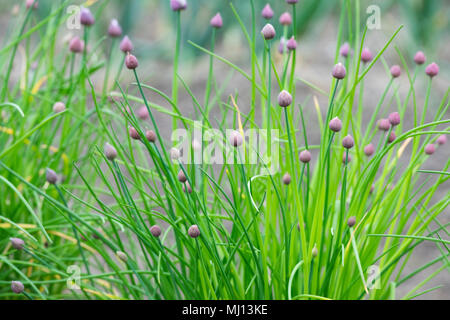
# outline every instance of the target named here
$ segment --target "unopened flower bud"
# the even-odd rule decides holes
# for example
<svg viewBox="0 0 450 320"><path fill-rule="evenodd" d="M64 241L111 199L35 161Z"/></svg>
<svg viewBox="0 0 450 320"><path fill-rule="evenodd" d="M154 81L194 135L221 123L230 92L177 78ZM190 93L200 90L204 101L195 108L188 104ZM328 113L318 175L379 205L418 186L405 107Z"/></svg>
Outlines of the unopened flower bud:
<svg viewBox="0 0 450 320"><path fill-rule="evenodd" d="M388 119L390 123L392 126L396 126L396 125L400 124L401 118L400 120L400 116L398 112L394 112L390 114L389 113Z"/></svg>
<svg viewBox="0 0 450 320"><path fill-rule="evenodd" d="M270 24L266 24L263 28L261 32L265 40L269 40L274 38L276 34L274 27Z"/></svg>
<svg viewBox="0 0 450 320"><path fill-rule="evenodd" d="M36 9L37 9L38 5L38 1L36 0L26 0L26 9L31 9L29 8Z"/></svg>
<svg viewBox="0 0 450 320"><path fill-rule="evenodd" d="M348 42L345 42L340 48L339 52L341 56L346 58L346 56L347 58L350 52L350 47Z"/></svg>
<svg viewBox="0 0 450 320"><path fill-rule="evenodd" d="M145 134L146 138L149 142L154 143L156 140L156 136L155 132L151 130L147 130Z"/></svg>
<svg viewBox="0 0 450 320"><path fill-rule="evenodd" d="M192 225L188 230L188 235L192 238L196 238L200 235L200 231L197 225Z"/></svg>
<svg viewBox="0 0 450 320"><path fill-rule="evenodd" d="M291 25L292 23L292 18L290 14L288 12L284 12L280 17L279 20L280 24L284 26Z"/></svg>
<svg viewBox="0 0 450 320"><path fill-rule="evenodd" d="M439 136L437 140L436 140L439 146L440 145L444 145L446 143L447 139L446 135L444 134L440 136Z"/></svg>
<svg viewBox="0 0 450 320"><path fill-rule="evenodd" d="M125 53L129 53L129 52L133 51L133 45L131 41L128 36L125 36L122 40L119 47L121 51Z"/></svg>
<svg viewBox="0 0 450 320"><path fill-rule="evenodd" d="M139 108L136 113L139 118L143 120L147 120L149 118L149 114L148 110L146 106L143 106Z"/></svg>
<svg viewBox="0 0 450 320"><path fill-rule="evenodd" d="M290 4L294 4L298 3L298 0L286 0L286 3Z"/></svg>
<svg viewBox="0 0 450 320"><path fill-rule="evenodd" d="M56 102L53 106L53 111L54 113L58 113L63 112L66 108L65 104L62 102Z"/></svg>
<svg viewBox="0 0 450 320"><path fill-rule="evenodd" d="M17 250L22 250L24 247L25 243L22 239L18 238L10 238L10 242L12 247Z"/></svg>
<svg viewBox="0 0 450 320"><path fill-rule="evenodd" d="M352 136L351 135L347 135L346 138L345 136L342 142L343 147L347 149L351 149L354 145L354 140Z"/></svg>
<svg viewBox="0 0 450 320"><path fill-rule="evenodd" d="M391 132L388 138L388 142L391 143L396 139L396 135L394 131L391 131Z"/></svg>
<svg viewBox="0 0 450 320"><path fill-rule="evenodd" d="M274 13L270 5L271 4L266 4L261 13L263 18L268 20L272 18L274 14Z"/></svg>
<svg viewBox="0 0 450 320"><path fill-rule="evenodd" d="M128 53L125 59L125 64L128 69L133 70L137 68L138 66L138 62L137 58L133 55L129 53Z"/></svg>
<svg viewBox="0 0 450 320"><path fill-rule="evenodd" d="M349 218L347 222L347 224L350 228L354 226L356 223L356 218L357 217L353 216Z"/></svg>
<svg viewBox="0 0 450 320"><path fill-rule="evenodd" d="M170 0L170 5L172 10L174 11L178 11L185 10L187 7L187 1L185 0Z"/></svg>
<svg viewBox="0 0 450 320"><path fill-rule="evenodd" d="M290 177L289 173L285 173L283 177L282 176L282 180L285 185L289 185L291 182L291 175Z"/></svg>
<svg viewBox="0 0 450 320"><path fill-rule="evenodd" d="M287 42L286 46L289 51L293 51L297 49L297 43L294 37L292 36Z"/></svg>
<svg viewBox="0 0 450 320"><path fill-rule="evenodd" d="M132 139L136 140L140 140L141 138L138 132L134 127L130 126L129 129L129 134Z"/></svg>
<svg viewBox="0 0 450 320"><path fill-rule="evenodd" d="M434 144L427 144L425 147L425 152L427 155L431 155L435 152L435 148Z"/></svg>
<svg viewBox="0 0 450 320"><path fill-rule="evenodd" d="M368 48L364 48L361 53L361 60L363 63L367 63L371 61L373 58L373 56L371 52Z"/></svg>
<svg viewBox="0 0 450 320"><path fill-rule="evenodd" d="M217 13L210 21L210 25L214 28L222 28L223 25L223 21L220 13Z"/></svg>
<svg viewBox="0 0 450 320"><path fill-rule="evenodd" d="M375 149L372 143L368 144L368 145L364 147L364 152L366 156L372 156L375 151Z"/></svg>
<svg viewBox="0 0 450 320"><path fill-rule="evenodd" d="M85 26L90 26L94 24L95 23L95 19L91 12L88 8L83 7L81 8L80 17L80 23Z"/></svg>
<svg viewBox="0 0 450 320"><path fill-rule="evenodd" d="M229 140L232 146L236 147L240 147L243 143L243 138L239 131L234 130L230 133L230 137Z"/></svg>
<svg viewBox="0 0 450 320"><path fill-rule="evenodd" d="M285 90L282 90L278 96L278 102L279 106L283 107L287 107L290 105L291 105L293 99L292 98L291 94Z"/></svg>
<svg viewBox="0 0 450 320"><path fill-rule="evenodd" d="M336 117L331 120L330 120L329 124L329 128L333 131L335 132L339 132L342 128L342 121L337 117Z"/></svg>
<svg viewBox="0 0 450 320"><path fill-rule="evenodd" d="M157 225L153 225L150 229L150 231L153 236L158 238L161 234L162 233L161 228Z"/></svg>
<svg viewBox="0 0 450 320"><path fill-rule="evenodd" d="M426 67L425 71L427 75L431 78L435 76L439 73L439 66L435 63L433 62Z"/></svg>
<svg viewBox="0 0 450 320"><path fill-rule="evenodd" d="M108 28L108 35L114 38L119 37L122 35L122 29L120 25L116 19L112 19Z"/></svg>
<svg viewBox="0 0 450 320"><path fill-rule="evenodd" d="M52 184L56 184L57 180L58 180L58 176L57 176L56 172L49 168L47 168L46 171L46 179L48 183Z"/></svg>
<svg viewBox="0 0 450 320"><path fill-rule="evenodd" d="M313 259L314 258L318 256L318 250L316 246L314 244L314 246L311 253Z"/></svg>
<svg viewBox="0 0 450 320"><path fill-rule="evenodd" d="M422 51L418 51L415 55L414 58L414 62L419 65L420 65L424 64L426 60L426 56L425 55Z"/></svg>
<svg viewBox="0 0 450 320"><path fill-rule="evenodd" d="M183 192L192 193L193 190L188 181L186 181L182 186L182 188Z"/></svg>
<svg viewBox="0 0 450 320"><path fill-rule="evenodd" d="M384 118L383 118L378 121L378 128L383 131L388 131L391 125L389 120Z"/></svg>
<svg viewBox="0 0 450 320"><path fill-rule="evenodd" d="M113 161L117 156L117 151L111 144L107 143L105 143L104 148L104 152L105 156L108 160Z"/></svg>
<svg viewBox="0 0 450 320"><path fill-rule="evenodd" d="M346 70L344 65L341 63L337 63L333 68L332 72L332 76L337 79L341 79L345 78L346 74Z"/></svg>
<svg viewBox="0 0 450 320"><path fill-rule="evenodd" d="M171 148L170 152L170 156L172 160L178 160L180 158L181 154L180 155L180 150L174 147L172 148Z"/></svg>
<svg viewBox="0 0 450 320"><path fill-rule="evenodd" d="M311 153L307 150L305 150L301 152L299 156L300 161L304 163L309 163L311 160Z"/></svg>
<svg viewBox="0 0 450 320"><path fill-rule="evenodd" d="M74 53L79 53L83 52L84 48L84 41L83 41L77 36L76 36L70 40L69 45L69 50Z"/></svg>
<svg viewBox="0 0 450 320"><path fill-rule="evenodd" d="M12 281L11 284L11 289L14 293L19 294L23 293L24 291L24 286L22 282L18 281Z"/></svg>
<svg viewBox="0 0 450 320"><path fill-rule="evenodd" d="M396 78L400 76L401 74L401 70L400 66L396 65L394 65L390 68L390 72L393 78Z"/></svg>
<svg viewBox="0 0 450 320"><path fill-rule="evenodd" d="M180 171L178 173L178 179L181 183L185 183L187 180L187 178L183 170L181 168Z"/></svg>

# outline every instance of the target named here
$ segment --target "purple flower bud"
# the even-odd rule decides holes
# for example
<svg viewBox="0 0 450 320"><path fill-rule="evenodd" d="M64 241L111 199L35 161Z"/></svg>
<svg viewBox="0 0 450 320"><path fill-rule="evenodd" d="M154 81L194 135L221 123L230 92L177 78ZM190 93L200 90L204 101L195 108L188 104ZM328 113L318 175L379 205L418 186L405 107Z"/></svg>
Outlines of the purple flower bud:
<svg viewBox="0 0 450 320"><path fill-rule="evenodd" d="M289 4L294 4L298 3L298 0L287 0L285 1Z"/></svg>
<svg viewBox="0 0 450 320"><path fill-rule="evenodd" d="M354 145L354 140L352 136L351 135L347 135L346 138L345 136L342 142L343 147L347 149L351 149Z"/></svg>
<svg viewBox="0 0 450 320"><path fill-rule="evenodd" d="M138 132L134 127L130 126L129 129L129 134L132 139L136 140L140 140L141 137L140 136Z"/></svg>
<svg viewBox="0 0 450 320"><path fill-rule="evenodd" d="M129 53L129 52L133 51L133 45L131 41L128 36L125 36L122 40L119 47L121 51L125 53Z"/></svg>
<svg viewBox="0 0 450 320"><path fill-rule="evenodd" d="M299 156L299 160L304 163L309 163L311 160L311 153L307 150L305 150L301 152Z"/></svg>
<svg viewBox="0 0 450 320"><path fill-rule="evenodd" d="M364 48L361 53L361 60L363 63L367 63L371 61L373 58L373 56L371 52L368 48Z"/></svg>
<svg viewBox="0 0 450 320"><path fill-rule="evenodd" d="M153 225L150 229L150 231L153 236L158 238L161 234L162 233L161 228L157 225Z"/></svg>
<svg viewBox="0 0 450 320"><path fill-rule="evenodd" d="M434 144L427 144L425 147L425 152L427 155L431 155L435 152L435 148Z"/></svg>
<svg viewBox="0 0 450 320"><path fill-rule="evenodd" d="M239 131L233 130L230 134L229 140L232 146L237 147L241 146L243 143L243 138Z"/></svg>
<svg viewBox="0 0 450 320"><path fill-rule="evenodd" d="M137 111L137 113L136 111L138 117L143 120L147 120L149 118L149 114L148 110L146 106L141 106Z"/></svg>
<svg viewBox="0 0 450 320"><path fill-rule="evenodd" d="M117 251L116 254L118 258L122 261L126 263L128 261L128 257L127 254L121 251Z"/></svg>
<svg viewBox="0 0 450 320"><path fill-rule="evenodd" d="M200 231L197 225L192 225L188 230L188 235L192 238L196 238L200 235Z"/></svg>
<svg viewBox="0 0 450 320"><path fill-rule="evenodd" d="M187 7L187 1L185 0L170 0L170 5L172 10L174 11L178 11L185 10Z"/></svg>
<svg viewBox="0 0 450 320"><path fill-rule="evenodd" d="M104 148L104 153L107 159L111 161L113 161L117 156L117 151L111 144L107 143L105 143Z"/></svg>
<svg viewBox="0 0 450 320"><path fill-rule="evenodd" d="M149 142L154 143L156 140L156 136L155 132L151 130L147 130L145 134L146 138Z"/></svg>
<svg viewBox="0 0 450 320"><path fill-rule="evenodd" d="M350 51L350 47L348 42L345 42L340 48L340 55L344 57L348 57Z"/></svg>
<svg viewBox="0 0 450 320"><path fill-rule="evenodd" d="M425 70L426 74L432 78L432 77L436 76L439 72L439 66L437 64L433 62L427 66Z"/></svg>
<svg viewBox="0 0 450 320"><path fill-rule="evenodd" d="M337 79L344 79L345 77L346 72L345 68L343 64L339 62L339 63L334 66L331 74Z"/></svg>
<svg viewBox="0 0 450 320"><path fill-rule="evenodd" d="M297 43L294 37L292 36L287 42L287 49L291 51L293 51L297 49Z"/></svg>
<svg viewBox="0 0 450 320"><path fill-rule="evenodd" d="M329 123L329 127L332 131L337 132L339 132L342 128L342 122L338 117L334 117Z"/></svg>
<svg viewBox="0 0 450 320"><path fill-rule="evenodd" d="M187 193L190 193L188 194L192 193L192 189L188 181L187 181L183 184L182 188L183 192L186 192L187 189Z"/></svg>
<svg viewBox="0 0 450 320"><path fill-rule="evenodd" d="M290 177L289 173L285 173L283 177L282 176L282 181L285 185L289 185L291 182L291 175Z"/></svg>
<svg viewBox="0 0 450 320"><path fill-rule="evenodd" d="M418 51L415 55L414 58L414 62L419 65L420 65L424 64L426 60L426 56L425 55L422 51Z"/></svg>
<svg viewBox="0 0 450 320"><path fill-rule="evenodd" d="M125 59L125 64L128 69L133 70L137 68L138 66L138 62L137 58L133 55L129 53L128 53Z"/></svg>
<svg viewBox="0 0 450 320"><path fill-rule="evenodd" d="M38 5L38 1L36 0L26 0L26 9L31 9L29 8L36 9L37 9Z"/></svg>
<svg viewBox="0 0 450 320"><path fill-rule="evenodd" d="M222 17L220 13L217 13L210 21L210 25L215 28L221 28L223 26L223 22Z"/></svg>
<svg viewBox="0 0 450 320"><path fill-rule="evenodd" d="M122 29L120 25L116 19L112 19L114 20L111 20L108 30L108 35L114 38L119 37L122 35Z"/></svg>
<svg viewBox="0 0 450 320"><path fill-rule="evenodd" d="M384 118L383 118L378 121L378 128L383 131L388 131L391 125L389 120Z"/></svg>
<svg viewBox="0 0 450 320"><path fill-rule="evenodd" d="M282 90L278 96L278 103L280 107L287 107L292 104L292 97L290 93L285 90Z"/></svg>
<svg viewBox="0 0 450 320"><path fill-rule="evenodd" d="M183 170L181 168L180 171L178 173L178 179L181 183L185 183L187 180L187 178Z"/></svg>
<svg viewBox="0 0 450 320"><path fill-rule="evenodd" d="M51 184L56 184L57 180L58 180L58 176L57 176L56 172L49 168L47 168L46 171L46 181Z"/></svg>
<svg viewBox="0 0 450 320"><path fill-rule="evenodd" d="M350 154L347 155L346 153L343 154L343 158L342 160L343 164L345 164L350 163L352 159Z"/></svg>
<svg viewBox="0 0 450 320"><path fill-rule="evenodd" d="M388 119L390 123L392 126L396 126L396 125L400 124L401 118L400 120L400 116L398 112L394 112L390 114L389 113Z"/></svg>
<svg viewBox="0 0 450 320"><path fill-rule="evenodd" d="M63 112L66 108L65 104L62 102L56 102L53 106L53 111L54 113L58 113Z"/></svg>
<svg viewBox="0 0 450 320"><path fill-rule="evenodd" d="M79 53L83 52L84 48L84 41L83 41L77 36L76 36L70 40L69 45L69 50L74 53Z"/></svg>
<svg viewBox="0 0 450 320"><path fill-rule="evenodd" d="M438 145L444 145L446 143L447 139L446 135L444 134L440 136L439 136L437 140Z"/></svg>
<svg viewBox="0 0 450 320"><path fill-rule="evenodd" d="M288 12L284 12L280 17L279 20L280 24L284 26L291 25L292 23L292 18L290 14Z"/></svg>
<svg viewBox="0 0 450 320"><path fill-rule="evenodd" d="M22 282L18 281L12 281L11 284L11 288L14 293L19 294L23 293L24 289L24 286Z"/></svg>
<svg viewBox="0 0 450 320"><path fill-rule="evenodd" d="M369 145L368 143L368 145L364 147L364 152L366 156L371 156L375 152L375 148L371 142Z"/></svg>
<svg viewBox="0 0 450 320"><path fill-rule="evenodd" d="M272 18L274 14L274 13L270 5L271 4L266 4L261 13L263 18L268 20Z"/></svg>
<svg viewBox="0 0 450 320"><path fill-rule="evenodd" d="M349 218L347 222L347 224L350 228L354 226L356 222L356 218L357 217L353 216Z"/></svg>
<svg viewBox="0 0 450 320"><path fill-rule="evenodd" d="M10 238L10 242L12 247L17 250L22 250L24 247L25 243L22 239L18 238Z"/></svg>
<svg viewBox="0 0 450 320"><path fill-rule="evenodd" d="M88 8L83 7L81 8L80 17L80 23L85 26L90 26L94 24L95 23L95 19L91 12Z"/></svg>
<svg viewBox="0 0 450 320"><path fill-rule="evenodd" d="M265 40L269 40L274 38L276 34L274 27L270 24L266 24L263 28L261 32Z"/></svg>
<svg viewBox="0 0 450 320"><path fill-rule="evenodd" d="M388 138L388 142L391 143L396 139L396 135L394 131L391 131L391 132Z"/></svg>
<svg viewBox="0 0 450 320"><path fill-rule="evenodd" d="M393 65L390 69L391 74L393 78L396 78L400 76L401 74L401 70L400 66L396 65Z"/></svg>
<svg viewBox="0 0 450 320"><path fill-rule="evenodd" d="M346 72L345 66L341 63L337 63L333 68L332 73L333 77L334 77L337 79L341 79L345 78Z"/></svg>

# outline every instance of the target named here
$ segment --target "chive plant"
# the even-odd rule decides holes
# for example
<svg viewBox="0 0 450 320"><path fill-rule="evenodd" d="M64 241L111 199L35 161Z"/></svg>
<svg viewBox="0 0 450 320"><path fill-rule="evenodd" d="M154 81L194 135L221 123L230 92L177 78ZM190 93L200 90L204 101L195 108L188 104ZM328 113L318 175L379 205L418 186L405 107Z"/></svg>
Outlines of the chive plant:
<svg viewBox="0 0 450 320"><path fill-rule="evenodd" d="M267 5L250 0L251 15L243 17L231 3L234 21L223 19L219 12L210 19L211 43L209 49L181 38L181 14L190 8L186 0L169 0L176 22L172 88L168 93L145 81L130 39L126 35L119 44L114 39L123 35L118 20L112 20L107 35L97 42L91 30L96 21L89 8L83 8L79 19L83 27L58 54L54 49L61 41L57 35L66 20L65 5L52 2L51 12L41 22L33 18L35 5L23 4L19 18L21 26L0 51L0 59L6 71L2 77L0 132L0 245L0 297L5 298L52 299L67 298L102 299L413 299L438 288L426 288L427 283L441 271L449 271L448 226L438 218L449 206L449 192L438 193L448 181L449 160L442 163L442 170L427 170L427 160L445 148L448 125L449 89L432 109L433 79L439 76L438 63L428 63L423 52L405 54L396 47L399 64L386 69L386 89L374 102L373 112L368 123L362 120L362 96L370 84L363 81L376 63L385 62L383 55L402 29L400 25L384 45L372 53L366 46L367 29L360 30L359 1L340 0L341 8L333 70L328 73L329 92L308 83L309 89L328 98L324 119L318 106L318 125L304 112L312 102L296 97L296 84L301 82L296 58L303 48L296 38L297 16L302 9L295 0L287 0L279 31L270 23L276 13ZM210 57L203 103L178 71L182 44ZM239 25L247 42L250 67L237 65L214 50L222 26L233 23ZM251 89L250 114L245 114L239 107L246 103L238 94L224 96L225 87L235 88L213 71L215 63L222 63L247 80ZM441 254L408 274L404 269L419 244L431 241ZM173 129L185 129L183 149L161 133L160 115L171 116ZM18 84L10 77L21 45L25 48L25 69ZM184 116L177 97L181 88L190 96L197 118ZM402 297L397 290L421 272L428 276ZM254 138L246 139L246 129L266 130L263 149L256 146ZM208 164L211 137L219 147L222 163ZM273 60L273 41L284 38L281 64ZM308 143L308 132L313 125L320 129L320 143ZM97 89L94 74L104 67L103 88ZM124 55L114 77L110 76L115 55ZM93 45L105 47L106 58L92 54ZM401 81L408 86L408 94L401 98L396 83ZM166 106L153 101L154 94L166 102ZM413 118L413 127L405 126L406 118ZM134 79L129 83L120 77L126 74ZM424 96L424 105L419 105L417 96ZM422 79L427 81L426 89L419 87ZM186 160L194 160L199 151L201 163ZM396 100L386 101L390 91ZM249 161L253 151L258 161ZM346 20L350 22L348 31L343 28ZM218 134L207 137L213 128ZM98 18L103 7L94 12ZM200 126L200 138L194 134ZM266 155L277 155L267 161Z"/></svg>

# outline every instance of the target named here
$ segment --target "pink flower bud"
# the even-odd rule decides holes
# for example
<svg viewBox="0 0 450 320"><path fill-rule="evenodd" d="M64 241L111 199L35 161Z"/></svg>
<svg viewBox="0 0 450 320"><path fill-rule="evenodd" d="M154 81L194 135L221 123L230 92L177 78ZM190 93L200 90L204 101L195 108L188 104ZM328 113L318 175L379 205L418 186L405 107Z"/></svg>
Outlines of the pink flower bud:
<svg viewBox="0 0 450 320"><path fill-rule="evenodd" d="M342 128L342 122L338 117L334 117L329 123L329 127L332 131L337 132L339 132Z"/></svg>
<svg viewBox="0 0 450 320"><path fill-rule="evenodd" d="M301 152L299 156L299 160L303 163L309 163L311 160L311 153L307 150L305 150Z"/></svg>
<svg viewBox="0 0 450 320"><path fill-rule="evenodd" d="M270 24L266 24L263 28L261 32L265 40L269 40L274 38L276 34L274 27Z"/></svg>
<svg viewBox="0 0 450 320"><path fill-rule="evenodd" d="M179 173L178 171L178 179L181 183L185 183L187 180L187 178L183 170L180 169Z"/></svg>
<svg viewBox="0 0 450 320"><path fill-rule="evenodd" d="M337 79L341 79L345 78L346 72L345 66L341 63L337 63L333 68L332 73L333 77Z"/></svg>
<svg viewBox="0 0 450 320"><path fill-rule="evenodd" d="M38 1L36 0L26 0L26 9L31 9L29 8L36 9L38 8Z"/></svg>
<svg viewBox="0 0 450 320"><path fill-rule="evenodd" d="M290 14L288 12L284 12L280 17L279 20L280 24L284 26L291 25L292 23L292 18Z"/></svg>
<svg viewBox="0 0 450 320"><path fill-rule="evenodd" d="M111 144L107 143L105 143L104 148L104 152L105 156L108 160L113 161L117 156L117 151Z"/></svg>
<svg viewBox="0 0 450 320"><path fill-rule="evenodd" d="M297 43L294 37L293 36L287 41L287 45L286 45L288 50L293 51L297 49Z"/></svg>
<svg viewBox="0 0 450 320"><path fill-rule="evenodd" d="M215 28L221 28L223 25L223 21L220 13L217 13L210 21L210 25Z"/></svg>
<svg viewBox="0 0 450 320"><path fill-rule="evenodd" d="M65 104L62 102L56 102L53 106L53 111L54 113L58 113L63 112L66 108Z"/></svg>
<svg viewBox="0 0 450 320"><path fill-rule="evenodd" d="M391 125L389 120L384 118L383 118L378 121L378 128L383 131L388 131Z"/></svg>
<svg viewBox="0 0 450 320"><path fill-rule="evenodd" d="M435 152L435 148L434 144L427 144L425 147L425 152L427 155L431 155Z"/></svg>
<svg viewBox="0 0 450 320"><path fill-rule="evenodd" d="M235 130L231 132L229 140L232 146L237 147L241 146L243 143L243 138L241 134L237 131Z"/></svg>
<svg viewBox="0 0 450 320"><path fill-rule="evenodd" d="M424 64L426 60L426 56L425 55L422 51L418 51L415 55L414 58L414 62L419 65L420 65Z"/></svg>
<svg viewBox="0 0 450 320"><path fill-rule="evenodd" d="M294 4L298 3L298 0L286 0L286 3L290 4Z"/></svg>
<svg viewBox="0 0 450 320"><path fill-rule="evenodd" d="M270 5L271 4L266 4L261 13L263 18L268 20L272 18L274 14L274 13Z"/></svg>
<svg viewBox="0 0 450 320"><path fill-rule="evenodd" d="M285 90L282 90L278 96L278 103L280 107L287 107L292 104L292 97L290 93Z"/></svg>
<svg viewBox="0 0 450 320"><path fill-rule="evenodd" d="M280 54L284 54L285 52L285 47L287 42L285 38L283 36L280 40L279 47L278 46L278 51Z"/></svg>
<svg viewBox="0 0 450 320"><path fill-rule="evenodd" d="M349 218L347 222L347 224L350 228L354 226L356 223L356 218L357 217L353 216Z"/></svg>
<svg viewBox="0 0 450 320"><path fill-rule="evenodd" d="M392 126L396 126L396 125L400 124L401 118L400 120L400 116L398 112L394 112L390 114L389 113L388 119L390 123Z"/></svg>
<svg viewBox="0 0 450 320"><path fill-rule="evenodd" d="M143 120L147 120L149 118L149 114L148 110L146 106L141 106L137 111L137 113L136 111L138 117Z"/></svg>
<svg viewBox="0 0 450 320"><path fill-rule="evenodd" d="M18 238L10 238L10 242L12 247L17 250L22 250L24 247L25 243L22 239Z"/></svg>
<svg viewBox="0 0 450 320"><path fill-rule="evenodd" d="M83 41L77 36L76 36L70 40L69 45L69 50L74 53L79 53L83 52L84 48L84 41Z"/></svg>
<svg viewBox="0 0 450 320"><path fill-rule="evenodd" d="M282 181L285 185L289 185L291 182L291 175L290 177L289 173L285 173L283 177L282 176Z"/></svg>
<svg viewBox="0 0 450 320"><path fill-rule="evenodd" d="M444 134L440 136L439 136L437 140L438 145L444 145L446 143L447 139L446 135Z"/></svg>
<svg viewBox="0 0 450 320"><path fill-rule="evenodd" d="M366 156L371 156L375 152L375 148L374 148L373 144L369 143L371 144L368 144L368 145L364 147L364 152Z"/></svg>
<svg viewBox="0 0 450 320"><path fill-rule="evenodd" d="M161 228L157 225L153 225L150 229L150 231L153 236L158 238L161 234L162 233Z"/></svg>
<svg viewBox="0 0 450 320"><path fill-rule="evenodd" d="M95 19L91 12L88 8L83 7L81 8L80 17L80 23L85 26L90 26L94 24L95 23Z"/></svg>
<svg viewBox="0 0 450 320"><path fill-rule="evenodd" d="M19 294L23 293L24 291L24 286L22 282L18 281L12 281L11 284L11 289L14 293Z"/></svg>
<svg viewBox="0 0 450 320"><path fill-rule="evenodd" d="M188 181L187 181L183 184L182 188L183 192L192 193L193 190L192 189Z"/></svg>
<svg viewBox="0 0 450 320"><path fill-rule="evenodd" d="M196 238L200 235L200 231L197 225L192 225L188 230L188 235L192 238Z"/></svg>
<svg viewBox="0 0 450 320"><path fill-rule="evenodd" d="M391 132L388 138L388 142L391 143L396 139L396 135L394 131L391 131Z"/></svg>
<svg viewBox="0 0 450 320"><path fill-rule="evenodd" d="M433 62L427 66L425 70L426 74L432 78L432 77L436 76L439 72L439 66L437 64Z"/></svg>
<svg viewBox="0 0 450 320"><path fill-rule="evenodd" d="M145 134L146 138L149 142L154 143L156 140L156 136L155 132L151 130L147 130Z"/></svg>
<svg viewBox="0 0 450 320"><path fill-rule="evenodd" d="M348 42L345 42L340 48L339 52L341 56L346 57L344 58L348 57L348 56L350 52L350 47Z"/></svg>
<svg viewBox="0 0 450 320"><path fill-rule="evenodd" d="M368 48L364 48L361 53L361 60L363 63L367 63L371 61L373 58L373 56L371 52Z"/></svg>
<svg viewBox="0 0 450 320"><path fill-rule="evenodd" d="M351 135L347 135L346 138L345 136L342 142L343 147L347 149L351 149L354 145L354 140L352 136Z"/></svg>
<svg viewBox="0 0 450 320"><path fill-rule="evenodd" d="M129 134L132 139L136 140L140 140L141 137L140 136L138 132L134 127L130 126L129 129Z"/></svg>
<svg viewBox="0 0 450 320"><path fill-rule="evenodd" d="M137 68L138 66L138 62L137 58L133 55L129 53L128 53L125 59L125 64L128 69L133 70Z"/></svg>
<svg viewBox="0 0 450 320"><path fill-rule="evenodd" d="M58 176L57 176L56 172L49 168L47 168L46 171L46 179L48 183L52 184L56 184L57 180L58 180Z"/></svg>
<svg viewBox="0 0 450 320"><path fill-rule="evenodd" d="M119 47L122 52L127 53L133 51L133 45L131 41L128 36L125 36L122 40Z"/></svg>
<svg viewBox="0 0 450 320"><path fill-rule="evenodd" d="M170 0L170 5L172 10L174 11L178 11L185 10L187 7L187 1L185 0Z"/></svg>
<svg viewBox="0 0 450 320"><path fill-rule="evenodd" d="M114 38L119 37L122 35L122 29L120 25L116 19L112 19L114 20L111 20L108 30L108 35Z"/></svg>
<svg viewBox="0 0 450 320"><path fill-rule="evenodd" d="M390 69L391 74L393 78L396 78L400 76L401 74L401 70L400 66L396 65L393 65Z"/></svg>

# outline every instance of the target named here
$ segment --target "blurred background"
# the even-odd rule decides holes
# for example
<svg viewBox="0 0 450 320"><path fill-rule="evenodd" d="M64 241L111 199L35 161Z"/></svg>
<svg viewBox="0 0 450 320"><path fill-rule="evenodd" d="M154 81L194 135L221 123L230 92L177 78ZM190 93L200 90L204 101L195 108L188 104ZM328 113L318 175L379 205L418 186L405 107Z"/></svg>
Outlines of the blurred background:
<svg viewBox="0 0 450 320"><path fill-rule="evenodd" d="M175 17L169 6L169 0L98 0L84 1L40 0L35 21L43 19L61 4L89 6L96 17L96 24L92 27L91 36L94 43L104 41L106 45L91 45L96 48L96 57L100 61L107 56L111 46L110 41L105 35L111 19L116 18L127 35L132 39L140 65L140 75L144 81L170 95L172 75L172 63L175 39ZM425 52L428 63L435 61L440 65L440 72L433 84L430 113L434 114L438 103L449 88L450 50L450 0L360 0L361 31L370 15L367 11L368 6L377 6L380 11L380 28L367 31L366 45L375 54L380 50L398 27L405 26L382 57L388 66L401 63L392 45L398 46L412 69L414 52L421 50ZM220 12L225 26L217 32L216 52L246 71L250 69L249 47L230 6L232 2L249 32L251 27L251 8L249 0L188 0L188 9L182 12L182 47L179 72L197 97L203 97L208 70L209 56L189 44L188 40L206 48L210 47L212 30L208 22L215 13ZM330 84L330 71L334 63L341 1L327 0L300 0L297 6L298 18L297 35L298 43L296 72L299 77L328 92ZM220 62L215 62L215 75L219 85L229 82L221 98L239 92L241 110L248 113L250 84L245 78L232 72L231 68ZM389 78L385 65L380 60L369 73L365 81L366 91L363 102L368 111L364 115L368 117L382 93ZM1 0L0 5L0 43L2 47L10 41L9 36L22 21L17 15L22 1L14 0ZM272 22L280 35L282 28L277 19L282 13L290 9L284 0L254 0L257 19L256 30L260 30L266 22L259 14L266 3L270 3L275 13ZM440 254L434 243L423 243L415 251L405 272L410 272ZM450 277L447 269L426 286L444 285L439 289L420 298L425 299L439 298L450 299ZM323 108L327 99L300 81L297 86L297 96L307 110L313 110L312 97L317 95L317 100ZM65 54L67 50L67 43L73 35L81 35L82 31L61 26L60 37L61 41L56 49ZM180 94L180 110L187 116L193 117L192 99L182 90ZM407 292L435 269L431 269L407 282L399 291L399 296ZM440 169L450 155L448 150L430 160L428 169ZM418 106L423 102L426 86L425 77L420 76L416 84ZM402 98L410 88L404 73L399 80L397 88ZM162 133L169 135L170 118L159 113L158 120L166 130ZM112 55L118 65L122 62L123 56L116 43L116 52ZM103 70L96 74L98 81L93 80L98 90L102 89ZM149 92L149 98L161 105L168 105L161 98ZM124 71L120 81L128 86L132 75ZM318 142L319 136L311 129L308 134L312 143ZM437 196L446 196L449 186L448 182ZM450 221L448 209L441 218L444 223ZM281 63L282 56L274 50L275 61ZM257 50L261 51L263 42L259 41ZM344 34L343 42L347 40L348 34ZM393 100L391 94L385 101Z"/></svg>

